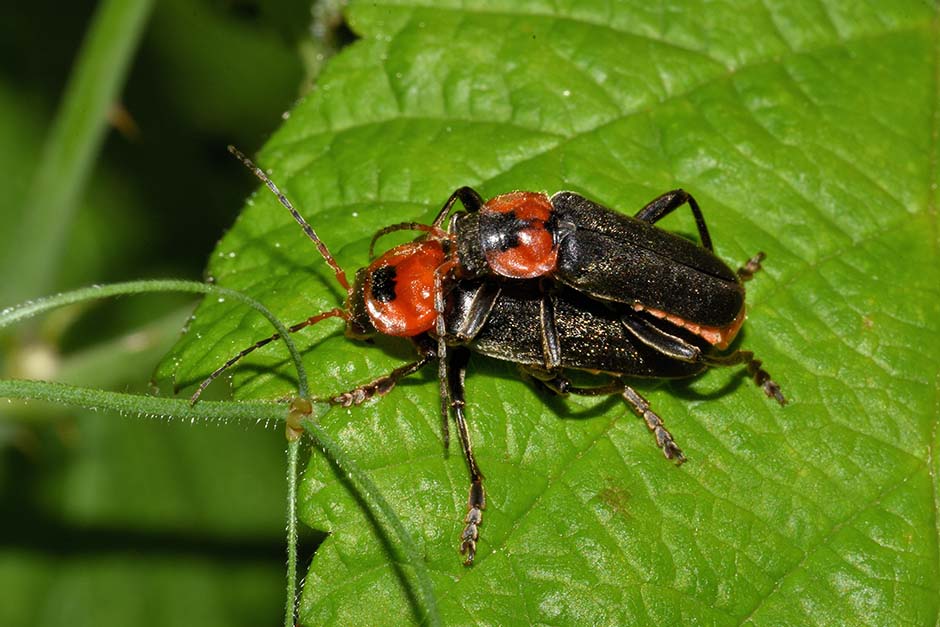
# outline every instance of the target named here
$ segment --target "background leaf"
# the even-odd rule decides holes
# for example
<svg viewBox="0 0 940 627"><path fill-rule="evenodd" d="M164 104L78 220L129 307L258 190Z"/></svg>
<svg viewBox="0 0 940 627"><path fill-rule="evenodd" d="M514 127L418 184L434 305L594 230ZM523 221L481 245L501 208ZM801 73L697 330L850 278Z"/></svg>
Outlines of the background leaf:
<svg viewBox="0 0 940 627"><path fill-rule="evenodd" d="M618 400L550 399L521 383L511 366L474 357L468 382L468 413L478 458L487 478L488 502L477 566L464 570L455 551L466 499L466 471L456 447L447 456L440 446L432 372L415 378L382 401L328 415L323 422L386 492L424 548L447 623L935 624L938 615L937 444L938 236L936 220L938 47L936 9L928 4L788 3L509 3L493 1L470 8L408 2L352 3L349 24L363 38L335 58L260 157L348 269L365 265L368 237L383 224L430 218L455 186L469 184L488 196L511 189L573 190L630 214L660 192L681 186L699 198L720 255L733 265L764 249L767 268L749 286L749 320L740 345L758 353L792 402L785 410L773 405L739 373L716 370L689 382L642 386L690 459L680 470L665 462L642 426ZM303 485L302 517L310 526L333 532L316 554L306 581L301 618L308 624L397 622L415 608L397 554L332 467L314 455ZM342 291L286 212L262 191L219 244L208 269L218 283L251 293L286 319L299 320L342 301ZM211 301L202 306L160 374L192 384L241 347L268 333L261 318L243 309ZM302 334L315 393L337 392L389 369L408 357L408 349L393 342L357 345L326 324ZM246 398L289 395L294 387L283 348L273 345L235 373L236 394ZM689 216L678 215L663 226L693 233Z"/></svg>

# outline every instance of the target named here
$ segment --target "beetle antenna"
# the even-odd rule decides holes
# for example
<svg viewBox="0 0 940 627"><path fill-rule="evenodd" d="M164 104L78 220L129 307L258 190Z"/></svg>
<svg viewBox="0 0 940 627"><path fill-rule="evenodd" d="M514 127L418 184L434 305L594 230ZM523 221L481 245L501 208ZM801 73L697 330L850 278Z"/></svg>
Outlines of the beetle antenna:
<svg viewBox="0 0 940 627"><path fill-rule="evenodd" d="M351 297L352 290L343 269L337 263L327 247L322 241L311 226L293 206L287 197L283 194L269 177L245 155L230 144L227 149L240 161L275 194L279 201L290 213L306 234L313 242L322 256L334 271L337 280Z"/></svg>
<svg viewBox="0 0 940 627"><path fill-rule="evenodd" d="M280 333L276 333L242 350L231 358L224 364L211 373L199 386L190 399L190 404L194 405L207 387L224 372L244 357L258 349L281 337ZM311 317L288 328L289 333L294 333L302 329L313 325L323 320L333 317L348 319L348 315L346 311L340 308L336 308Z"/></svg>

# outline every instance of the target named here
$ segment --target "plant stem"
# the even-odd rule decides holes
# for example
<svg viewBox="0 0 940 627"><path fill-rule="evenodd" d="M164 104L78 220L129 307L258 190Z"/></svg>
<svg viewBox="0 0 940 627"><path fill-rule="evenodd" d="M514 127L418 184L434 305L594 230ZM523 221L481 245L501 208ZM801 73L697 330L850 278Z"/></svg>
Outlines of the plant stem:
<svg viewBox="0 0 940 627"><path fill-rule="evenodd" d="M372 510L380 512L397 537L404 552L408 564L412 566L425 607L427 623L431 625L440 625L440 619L436 598L427 568L417 545L391 506L366 473L358 467L319 425L311 418L302 420L302 424L324 451L346 475L368 504Z"/></svg>
<svg viewBox="0 0 940 627"><path fill-rule="evenodd" d="M0 311L0 328L22 321L43 312L59 307L88 300L120 295L138 294L167 291L223 295L247 304L265 316L278 332L289 349L298 377L298 392L301 397L309 396L306 372L299 353L285 325L261 303L239 292L209 284L179 280L141 280L83 288L31 301Z"/></svg>
<svg viewBox="0 0 940 627"><path fill-rule="evenodd" d="M298 463L301 439L288 439L287 456L287 485L288 489L287 502L287 558L288 562L287 575L287 593L285 613L285 627L293 627L297 606L297 551L298 543L297 508Z"/></svg>
<svg viewBox="0 0 940 627"><path fill-rule="evenodd" d="M440 625L436 599L427 569L416 544L393 509L372 481L314 421L331 407L327 403L293 402L289 411L279 403L201 401L194 405L186 400L118 393L48 382L13 380L0 380L0 398L48 401L91 409L113 411L127 415L171 417L186 419L288 420L288 429L296 428L290 416L298 411L305 418L295 417L322 449L348 477L370 508L379 512L398 538L417 579L429 625ZM247 304L266 316L288 346L297 370L300 399L306 399L309 395L304 367L287 328L261 303L236 291L196 282L173 280L143 280L84 288L32 301L0 311L0 328L64 305L110 296L165 291L173 291L224 295ZM297 493L297 475L300 443L299 430L294 437L289 437L288 456L288 594L285 625L292 625L296 607Z"/></svg>
<svg viewBox="0 0 940 627"><path fill-rule="evenodd" d="M286 411L284 404L256 402L202 401L192 406L188 400L164 398L106 391L51 382L19 380L0 380L0 398L48 401L64 405L81 407L97 411L112 411L124 415L176 418L194 420L235 420L256 422L264 420L284 420Z"/></svg>

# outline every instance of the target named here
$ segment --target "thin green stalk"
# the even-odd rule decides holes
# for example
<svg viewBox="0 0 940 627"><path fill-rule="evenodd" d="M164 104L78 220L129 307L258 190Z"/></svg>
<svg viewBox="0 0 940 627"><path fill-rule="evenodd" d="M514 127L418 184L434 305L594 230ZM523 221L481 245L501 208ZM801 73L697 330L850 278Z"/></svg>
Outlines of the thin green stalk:
<svg viewBox="0 0 940 627"><path fill-rule="evenodd" d="M288 565L287 576L287 593L285 613L285 627L293 627L295 623L295 616L297 609L297 553L298 539L297 516L297 502L298 466L301 439L288 439L287 458L287 554Z"/></svg>
<svg viewBox="0 0 940 627"><path fill-rule="evenodd" d="M155 397L99 390L50 382L15 380L0 380L0 398L46 401L64 405L128 415L196 420L282 421L289 418L284 404L244 401L202 401L192 406L188 400ZM323 451L344 472L372 510L380 513L398 539L415 574L425 607L428 625L440 625L440 619L435 596L427 568L416 544L391 506L368 476L315 421L331 408L326 403L312 403L309 409L310 414L301 423L305 431L311 435ZM296 531L296 482L299 439L290 441L288 460L289 496L289 522L288 528L289 562L288 584L289 598L285 624L290 625L295 611L297 529Z"/></svg>
<svg viewBox="0 0 940 627"><path fill-rule="evenodd" d="M36 315L51 309L86 300L118 295L143 293L157 291L174 291L221 294L249 305L267 317L289 347L298 375L298 386L302 397L306 397L308 393L305 370L299 353L290 336L289 330L263 304L236 291L208 284L174 280L152 281L137 281L80 289L41 299L3 310L0 314L0 328ZM287 575L288 597L287 620L293 622L297 578L296 569L297 532L296 523L296 482L299 442L290 442L288 453L288 485L289 489L288 510L288 570ZM68 393L60 399L50 395L47 400L81 400L82 407L109 408L106 400L113 400L123 406L110 408L123 413L169 416L177 414L155 411L136 411L126 403L127 399L101 396L113 393L77 388L61 388ZM2 383L12 384L11 394L22 388L34 382L20 382L11 381ZM279 417L283 419L283 408L278 408ZM173 401L179 403L189 406L188 401ZM200 402L195 407L202 408L205 402ZM50 394L53 390L39 389Z"/></svg>
<svg viewBox="0 0 940 627"><path fill-rule="evenodd" d="M363 496L372 509L381 512L386 522L397 536L418 581L418 585L424 601L427 621L428 625L440 625L440 618L435 595L428 571L417 545L393 509L377 487L372 481L311 417L300 421L304 428L318 443L340 470L346 473L350 481Z"/></svg>
<svg viewBox="0 0 940 627"><path fill-rule="evenodd" d="M12 236L5 243L6 256L0 266L6 278L0 285L0 303L16 302L37 293L48 291L53 284L64 239L71 227L72 218L105 136L109 111L119 99L121 89L153 4L153 0L103 0L97 9L82 46L44 147L41 159L30 187L31 192L20 222L6 231Z"/></svg>
<svg viewBox="0 0 940 627"><path fill-rule="evenodd" d="M261 303L239 292L209 284L179 280L141 280L83 288L31 301L0 311L0 328L22 321L43 312L67 305L89 300L113 296L166 291L223 295L248 305L264 315L280 335L288 348L298 375L298 389L301 397L309 396L306 372L299 352L290 336L289 329Z"/></svg>
<svg viewBox="0 0 940 627"><path fill-rule="evenodd" d="M124 415L173 418L193 420L233 420L257 422L263 420L284 420L286 411L283 404L259 402L231 401L202 401L192 406L188 400L120 393L51 382L20 380L0 380L0 398L46 401L68 406L80 407L97 411L109 411Z"/></svg>

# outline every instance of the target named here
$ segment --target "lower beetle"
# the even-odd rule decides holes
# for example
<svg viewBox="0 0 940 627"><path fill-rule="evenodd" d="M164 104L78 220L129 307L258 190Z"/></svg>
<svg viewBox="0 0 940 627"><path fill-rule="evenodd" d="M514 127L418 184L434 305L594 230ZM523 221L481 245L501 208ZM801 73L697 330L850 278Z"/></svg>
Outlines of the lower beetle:
<svg viewBox="0 0 940 627"><path fill-rule="evenodd" d="M377 333L410 339L419 358L367 383L333 396L330 402L347 407L390 392L399 380L438 360L444 442L448 444L448 416L452 411L470 475L468 506L460 547L468 565L473 564L485 500L482 474L474 456L464 412L464 372L471 352L515 363L539 385L559 394L603 395L620 394L633 411L645 421L666 457L680 464L686 459L660 418L645 399L622 380L626 377L667 378L690 377L711 367L743 364L763 391L784 404L780 389L749 350L719 354L740 327L740 320L726 330L724 345L682 316L613 299L544 277L510 278L493 275L465 278L459 255L459 239L435 225L394 225L379 232L377 236L402 228L415 228L429 232L417 240L392 248L357 273L353 286L313 229L262 171L232 146L229 150L262 180L313 241L348 295L344 307L322 312L288 328L292 333L334 316L345 320L347 336L363 340ZM276 333L239 352L204 380L190 399L194 403L213 380L247 354L281 337ZM758 254L735 274L718 260L724 281L739 287L743 302L743 283L759 268L763 254ZM596 388L574 386L565 374L572 369L607 375L609 382ZM600 206L571 193L571 213ZM711 244L699 211L695 211L704 243ZM440 213L445 216L461 190L457 190ZM743 303L739 315L743 322Z"/></svg>
<svg viewBox="0 0 940 627"><path fill-rule="evenodd" d="M666 457L682 464L686 458L661 419L644 398L624 381L625 377L658 378L683 378L698 374L710 367L744 364L757 385L776 390L780 401L779 389L750 351L736 351L726 355L715 354L715 348L700 335L643 311L614 307L563 285L546 286L534 281L502 282L461 280L444 285L445 344L451 349L439 357L449 365L448 390L471 475L469 509L462 547L471 563L476 550L477 528L482 519L483 494L482 477L472 453L463 416L463 378L467 350L518 364L522 372L553 393L594 396L618 394L647 425ZM606 375L608 383L595 387L574 386L566 374L571 369ZM745 267L739 272L746 277L754 268ZM660 337L671 338L665 346Z"/></svg>

